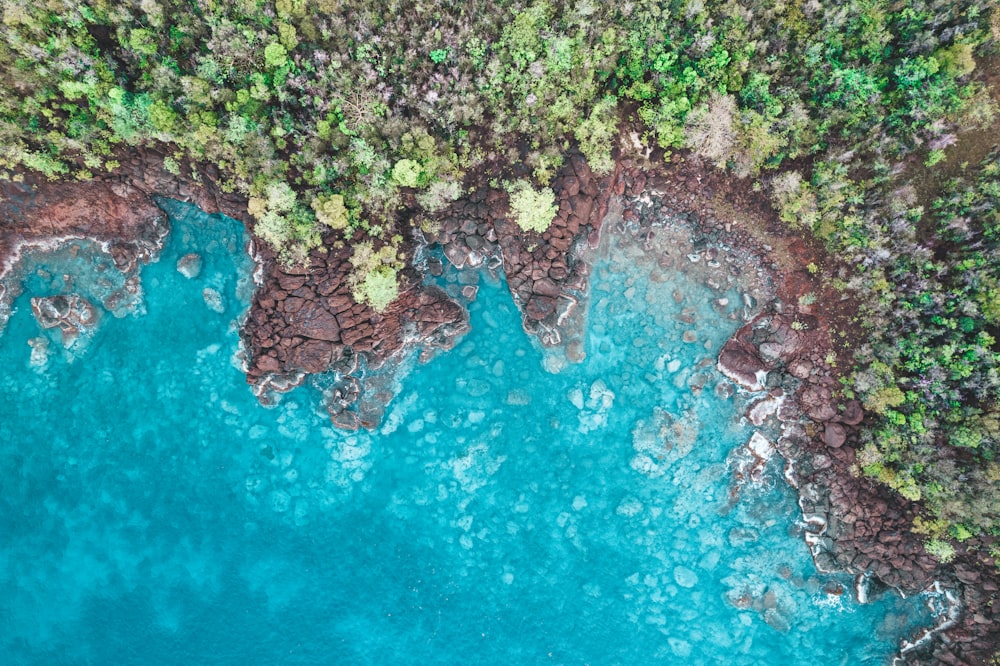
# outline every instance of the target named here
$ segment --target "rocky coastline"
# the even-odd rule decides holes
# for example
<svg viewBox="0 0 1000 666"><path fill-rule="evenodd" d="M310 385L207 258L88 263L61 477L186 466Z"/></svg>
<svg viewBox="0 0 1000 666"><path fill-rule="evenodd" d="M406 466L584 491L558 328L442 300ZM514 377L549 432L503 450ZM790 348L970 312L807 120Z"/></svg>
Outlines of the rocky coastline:
<svg viewBox="0 0 1000 666"><path fill-rule="evenodd" d="M910 664L984 664L1000 641L1000 606L992 607L1000 585L998 572L966 553L944 566L926 554L920 538L909 531L916 508L897 494L858 475L855 455L865 411L856 401L838 399L837 342L831 333L836 319L853 308L805 267L826 262L821 249L789 233L746 183L735 183L689 156L675 156L665 167L659 154L620 157L608 176L595 176L581 157L572 155L552 183L560 209L546 233L527 236L510 220L505 192L482 186L441 214L429 231L412 230L400 297L381 315L353 300L348 284L350 249L330 247L311 253L308 267L284 268L262 243L252 242L250 250L258 263L257 288L242 331L247 379L262 400L300 384L307 375L333 371L338 379L327 395L332 422L342 428L371 427L378 422L385 397L363 386L363 370L379 367L408 349L447 349L469 326L462 300L425 283L425 275L440 275L444 266L428 249L437 247L456 269L485 267L504 273L526 330L547 346L562 348L570 362L582 358L583 348L574 314L588 290L588 253L598 246L609 207L620 206L620 221L642 232L650 215L682 215L707 242L698 260L713 261L712 248L719 243L740 248L761 259L761 268L777 288L777 299L755 305L756 314L722 347L717 368L745 391L755 394L746 416L755 426L769 422L781 428L775 445L787 462L786 477L798 489L806 539L819 569L856 573L863 594L888 585L908 595L935 588L948 607L938 616L938 627L904 645L898 659ZM8 275L25 249L50 247L67 239L92 239L102 243L121 272L128 274L157 253L167 232L165 215L155 206L155 196L191 201L207 212L220 212L249 224L244 199L221 192L213 170L182 165L191 178L174 176L163 169L163 155L149 150L124 158L119 172L89 183L0 182L0 278ZM0 309L15 298L16 285L0 286ZM476 297L476 281L470 279L459 295L468 301ZM39 304L53 326L61 325L58 317Z"/></svg>

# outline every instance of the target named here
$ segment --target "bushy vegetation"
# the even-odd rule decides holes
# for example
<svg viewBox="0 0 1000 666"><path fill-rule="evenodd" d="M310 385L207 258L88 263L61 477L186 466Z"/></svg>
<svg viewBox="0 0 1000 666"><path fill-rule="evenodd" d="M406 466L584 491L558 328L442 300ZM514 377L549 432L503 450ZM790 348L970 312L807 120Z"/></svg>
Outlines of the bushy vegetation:
<svg viewBox="0 0 1000 666"><path fill-rule="evenodd" d="M157 144L168 148L173 168L187 160L218 166L224 187L255 198L259 233L292 260L303 257L323 233L373 222L374 236L391 237L402 189L418 189L420 204L437 209L455 197L464 174L488 161L503 168L526 161L542 186L554 172L569 140L577 142L597 173L609 171L620 120L631 117L643 123L649 139L669 149L690 146L715 163L743 175L755 174L790 157L821 155L833 144L891 155L909 150L946 130L943 122L977 94L965 78L975 65L973 49L989 32L988 3L981 0L907 2L903 8L878 0L843 5L721 1L608 3L544 1L517 3L293 0L220 2L205 0L39 2L4 1L0 66L7 82L0 105L0 168L37 170L51 177L85 177L114 168L128 146ZM342 196L349 216L326 224L316 213L333 194ZM276 187L294 190L297 200L285 208L271 205Z"/></svg>
<svg viewBox="0 0 1000 666"><path fill-rule="evenodd" d="M520 180L510 185L510 209L515 221L522 230L542 233L548 229L557 212L554 192L548 187L536 190L526 181Z"/></svg>
<svg viewBox="0 0 1000 666"><path fill-rule="evenodd" d="M349 279L352 289L352 294L356 302L365 303L378 312L383 312L399 293L397 271L402 268L403 257L398 254L394 244L387 244L377 250L368 242L355 244L351 261L353 269Z"/></svg>
<svg viewBox="0 0 1000 666"><path fill-rule="evenodd" d="M873 290L865 317L875 342L862 349L861 366L853 375L851 385L877 420L860 458L864 471L929 507L933 520L924 521L919 527L933 538L965 541L976 535L1000 534L1000 348L997 344L1000 304L1000 152L994 151L980 165L969 165L964 176L949 181L928 212L906 206L907 192L897 192L896 217L884 222L898 231L894 250L867 270L863 285ZM918 235L917 221L926 226Z"/></svg>
<svg viewBox="0 0 1000 666"><path fill-rule="evenodd" d="M1000 38L1000 12L992 0L851 0L842 3L763 0L637 0L619 3L573 0L437 2L350 0L82 0L78 2L1 0L0 61L5 83L0 93L0 176L31 170L52 178L86 178L115 168L134 146L166 149L165 169L187 177L190 163L217 166L223 188L247 195L256 233L275 248L283 262L301 262L322 243L354 243L354 297L383 310L396 295L403 218L403 205L438 212L462 195L465 176L482 171L512 183L512 214L526 232L544 231L555 212L548 184L571 144L579 147L596 173L608 172L623 124L669 152L689 148L714 165L768 185L782 219L825 240L847 268L837 279L872 303L862 322L871 332L846 389L862 398L875 422L859 460L865 472L928 506L927 536L939 543L1000 528L998 378L997 155L949 185L933 204L919 205L901 165L908 160L935 169L947 158L956 128L990 122L992 103L971 74Z"/></svg>

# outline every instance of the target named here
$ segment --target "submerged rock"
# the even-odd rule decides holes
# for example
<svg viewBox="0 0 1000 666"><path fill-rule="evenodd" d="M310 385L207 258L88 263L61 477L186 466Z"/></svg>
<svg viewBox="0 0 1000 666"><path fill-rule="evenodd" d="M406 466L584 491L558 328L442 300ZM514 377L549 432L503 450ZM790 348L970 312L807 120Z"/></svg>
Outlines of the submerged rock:
<svg viewBox="0 0 1000 666"><path fill-rule="evenodd" d="M225 311L225 307L223 302L223 298L220 292L215 289L207 286L202 293L203 299L207 307L211 310L219 314L223 314Z"/></svg>
<svg viewBox="0 0 1000 666"><path fill-rule="evenodd" d="M673 573L675 582L682 587L687 588L691 588L697 585L699 579L696 573L692 570L683 566L679 566L675 568Z"/></svg>
<svg viewBox="0 0 1000 666"><path fill-rule="evenodd" d="M83 331L91 328L96 324L98 317L97 310L88 300L76 294L31 298L32 312L36 320L44 329L58 328L62 331L63 345L69 347Z"/></svg>
<svg viewBox="0 0 1000 666"><path fill-rule="evenodd" d="M200 255L196 253L188 253L179 258L176 264L176 269L180 274L189 279L197 278L201 272L203 263Z"/></svg>
<svg viewBox="0 0 1000 666"><path fill-rule="evenodd" d="M30 365L34 368L42 368L48 363L50 351L49 350L49 342L47 338L43 337L36 337L28 340L28 343L31 348L30 361Z"/></svg>
<svg viewBox="0 0 1000 666"><path fill-rule="evenodd" d="M764 611L763 616L765 622L776 630L782 633L790 632L791 626L789 622L781 613L777 608L769 608Z"/></svg>

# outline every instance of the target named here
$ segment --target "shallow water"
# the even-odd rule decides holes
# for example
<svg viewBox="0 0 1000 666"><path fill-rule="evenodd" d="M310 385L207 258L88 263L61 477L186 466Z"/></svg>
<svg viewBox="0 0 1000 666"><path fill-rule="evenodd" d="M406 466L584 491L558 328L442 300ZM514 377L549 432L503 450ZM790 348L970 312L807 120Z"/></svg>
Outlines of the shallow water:
<svg viewBox="0 0 1000 666"><path fill-rule="evenodd" d="M134 314L105 315L96 331L65 350L59 335L40 331L27 298L66 290L65 273L77 273L74 289L98 301L103 298L93 248L35 259L0 346L0 645L6 663L171 663L379 664L392 663L741 664L884 663L906 631L926 620L921 600L886 595L864 606L851 599L851 579L817 574L802 538L793 493L784 482L776 455L759 481L734 486L734 473L752 431L740 423L740 399L717 396L718 374L702 366L740 323L710 303L720 295L680 274L664 285L648 283L634 255L595 267L585 363L561 368L526 336L503 285L485 281L471 310L472 331L451 351L401 376L382 425L375 433L333 431L314 387L299 387L271 409L258 405L238 368L236 321L248 304L247 266L239 225L178 204L172 208L174 229L160 261L143 269L144 302ZM174 270L177 257L194 250L204 258L201 274L190 281ZM210 308L202 295L207 286L221 295L221 313ZM694 326L675 320L684 308L693 308Z"/></svg>

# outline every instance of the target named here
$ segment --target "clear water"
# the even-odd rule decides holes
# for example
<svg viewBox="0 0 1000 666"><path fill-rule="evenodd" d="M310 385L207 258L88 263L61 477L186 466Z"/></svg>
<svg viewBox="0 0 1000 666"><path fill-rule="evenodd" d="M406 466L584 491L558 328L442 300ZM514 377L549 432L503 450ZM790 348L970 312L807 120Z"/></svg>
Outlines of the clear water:
<svg viewBox="0 0 1000 666"><path fill-rule="evenodd" d="M919 600L886 595L867 606L825 590L840 579L816 573L801 537L793 495L782 480L779 460L769 462L762 483L734 488L733 469L751 432L739 423L737 399L717 397L712 367L697 368L737 326L709 303L719 295L679 274L671 284L650 284L630 257L595 269L586 362L560 370L526 337L503 285L485 282L471 310L472 331L455 349L399 378L398 393L377 433L343 433L330 428L315 388L301 387L270 409L257 404L238 369L235 321L247 306L247 266L239 226L178 204L173 208L174 230L160 261L143 269L144 305L133 315L105 316L97 330L66 351L59 336L39 329L26 299L64 290L63 274L75 272L78 292L98 289L92 249L42 257L27 267L26 288L0 342L0 649L5 664L385 664L389 663L736 664L884 663L904 633L926 619ZM176 258L194 250L205 259L200 277L188 280L175 271ZM206 285L222 295L223 313L210 310L202 296ZM673 318L683 307L697 308L698 325L680 324ZM694 328L699 342L681 342L682 331ZM675 288L685 293L680 305L669 296Z"/></svg>

